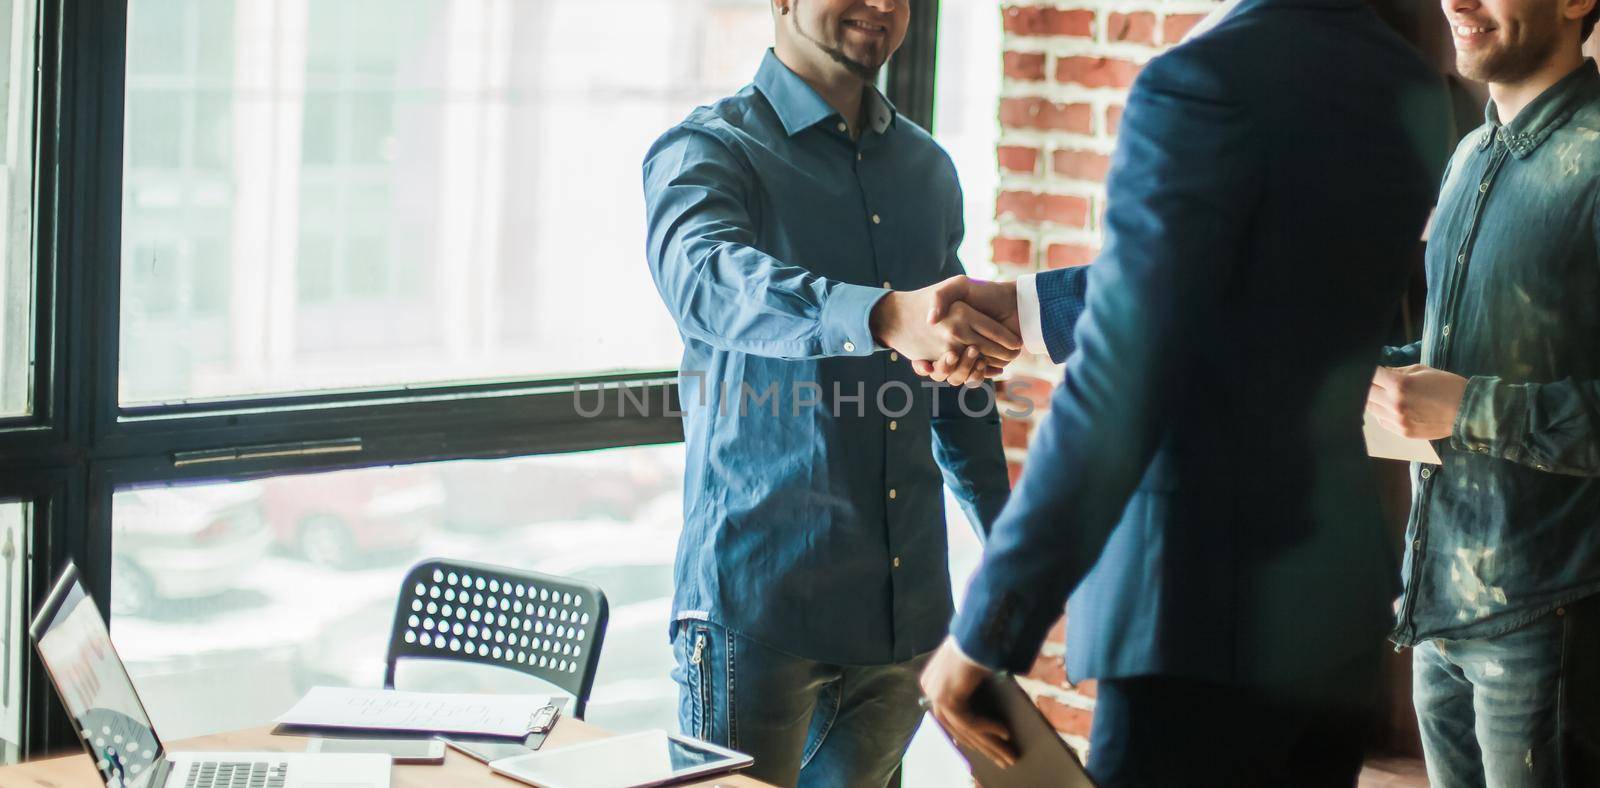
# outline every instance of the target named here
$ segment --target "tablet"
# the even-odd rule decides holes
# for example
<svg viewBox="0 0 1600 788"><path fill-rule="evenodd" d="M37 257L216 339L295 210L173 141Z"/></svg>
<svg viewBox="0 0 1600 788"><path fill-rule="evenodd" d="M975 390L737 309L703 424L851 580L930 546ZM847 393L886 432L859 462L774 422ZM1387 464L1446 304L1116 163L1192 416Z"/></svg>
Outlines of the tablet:
<svg viewBox="0 0 1600 788"><path fill-rule="evenodd" d="M1011 742L1018 752L1019 759L1011 768L1003 769L977 751L956 745L968 761L974 778L986 788L1032 788L1043 784L1063 788L1094 788L1094 783L1076 756L1037 708L1032 700L1013 678L1005 674L993 674L978 686L971 699L973 712L1003 722L1011 733Z"/></svg>
<svg viewBox="0 0 1600 788"><path fill-rule="evenodd" d="M753 762L752 757L700 741L655 730L599 740L493 761L489 765L494 772L542 788L641 788L664 785L692 778L712 775L746 767Z"/></svg>

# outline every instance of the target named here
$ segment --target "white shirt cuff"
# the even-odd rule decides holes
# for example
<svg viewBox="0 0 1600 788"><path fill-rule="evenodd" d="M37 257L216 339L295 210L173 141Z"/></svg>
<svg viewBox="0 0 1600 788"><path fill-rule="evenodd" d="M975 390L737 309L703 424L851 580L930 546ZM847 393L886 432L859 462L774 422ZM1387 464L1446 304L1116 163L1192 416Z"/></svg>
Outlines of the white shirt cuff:
<svg viewBox="0 0 1600 788"><path fill-rule="evenodd" d="M1035 274L1027 274L1017 277L1018 316L1025 349L1034 354L1048 355L1049 351L1042 330L1041 312Z"/></svg>

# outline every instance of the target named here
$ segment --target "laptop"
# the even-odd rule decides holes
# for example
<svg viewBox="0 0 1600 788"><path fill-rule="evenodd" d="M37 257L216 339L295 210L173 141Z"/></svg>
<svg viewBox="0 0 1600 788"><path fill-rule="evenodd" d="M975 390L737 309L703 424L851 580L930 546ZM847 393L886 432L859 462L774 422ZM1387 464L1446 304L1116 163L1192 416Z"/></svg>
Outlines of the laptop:
<svg viewBox="0 0 1600 788"><path fill-rule="evenodd" d="M69 563L29 629L48 673L74 723L81 740L107 788L389 788L391 757L383 754L326 754L259 752L215 752L167 753L155 732L122 661L115 651L103 618L82 584L75 566Z"/></svg>
<svg viewBox="0 0 1600 788"><path fill-rule="evenodd" d="M987 788L1035 788L1039 786L1057 786L1061 788L1094 788L1094 783L1073 751L1038 709L1022 687L1008 674L993 674L976 688L971 701L973 711L985 717L1003 722L1011 733L1011 743L1018 755L1017 763L1004 770L978 751L956 745L968 761L977 783Z"/></svg>

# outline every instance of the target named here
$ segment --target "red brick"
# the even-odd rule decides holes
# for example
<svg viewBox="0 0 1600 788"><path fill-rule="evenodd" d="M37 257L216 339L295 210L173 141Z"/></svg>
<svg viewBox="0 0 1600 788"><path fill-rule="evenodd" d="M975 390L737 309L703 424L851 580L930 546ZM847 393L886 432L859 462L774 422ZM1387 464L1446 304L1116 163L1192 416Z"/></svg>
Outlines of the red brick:
<svg viewBox="0 0 1600 788"><path fill-rule="evenodd" d="M1086 104L1058 104L1036 98L1007 98L1000 101L1000 121L1005 127L1064 131L1085 134L1092 133L1092 108Z"/></svg>
<svg viewBox="0 0 1600 788"><path fill-rule="evenodd" d="M1090 37L1093 31L1094 12L1080 9L1068 10L1052 8L1007 6L1003 11L1004 28L1007 33L1024 36L1057 36Z"/></svg>
<svg viewBox="0 0 1600 788"><path fill-rule="evenodd" d="M1033 666L1027 673L1028 677L1063 689L1068 687L1063 661L1060 655L1046 656L1041 654L1037 656Z"/></svg>
<svg viewBox="0 0 1600 788"><path fill-rule="evenodd" d="M1074 227L1086 227L1089 218L1090 208L1089 200L1084 197L1069 195L1038 194L1023 192L1001 192L996 199L996 217L1011 215L1021 220L1035 222L1047 221L1060 225Z"/></svg>
<svg viewBox="0 0 1600 788"><path fill-rule="evenodd" d="M1126 88L1130 86L1140 69L1139 65L1127 60L1108 58L1082 57L1060 57L1056 63L1055 78L1057 82L1076 84L1091 88Z"/></svg>
<svg viewBox="0 0 1600 788"><path fill-rule="evenodd" d="M1156 21L1155 14L1149 12L1115 13L1110 14L1107 25L1107 36L1110 41L1149 44L1155 44Z"/></svg>
<svg viewBox="0 0 1600 788"><path fill-rule="evenodd" d="M1024 192L1001 192L996 199L996 218L1001 217L1009 214L1026 221L1036 221L1038 214L1038 195Z"/></svg>
<svg viewBox="0 0 1600 788"><path fill-rule="evenodd" d="M1110 160L1108 156L1088 151L1066 149L1055 151L1052 156L1052 168L1055 174L1062 177L1103 182L1109 170Z"/></svg>
<svg viewBox="0 0 1600 788"><path fill-rule="evenodd" d="M1164 18L1162 38L1164 43L1177 43L1198 23L1204 18L1205 14L1169 14Z"/></svg>
<svg viewBox="0 0 1600 788"><path fill-rule="evenodd" d="M1024 419L1008 418L1002 418L1002 445L1009 448L1028 448L1033 426L1033 422Z"/></svg>
<svg viewBox="0 0 1600 788"><path fill-rule="evenodd" d="M1077 266L1089 264L1094 260L1095 254L1094 250L1086 246L1078 244L1051 244L1047 250L1046 266L1053 269Z"/></svg>
<svg viewBox="0 0 1600 788"><path fill-rule="evenodd" d="M1011 215L1023 221L1049 221L1071 227L1084 227L1090 220L1090 200L1068 194L1031 194L1027 192L1001 192L995 199L995 216Z"/></svg>
<svg viewBox="0 0 1600 788"><path fill-rule="evenodd" d="M1105 133L1108 135L1114 135L1118 133L1123 110L1122 105L1112 105L1107 107L1105 114Z"/></svg>
<svg viewBox="0 0 1600 788"><path fill-rule="evenodd" d="M1089 201L1082 197L1063 195L1044 195L1042 199L1042 218L1056 224L1075 227L1086 227L1088 222L1090 207Z"/></svg>
<svg viewBox="0 0 1600 788"><path fill-rule="evenodd" d="M1065 640L1065 632L1066 618L1062 615L1047 633L1045 641L1058 644L1064 644Z"/></svg>
<svg viewBox="0 0 1600 788"><path fill-rule="evenodd" d="M1027 81L1040 81L1045 79L1045 70L1046 56L1041 53L1021 53L1008 51L1003 54L1003 68L1005 76L1012 79Z"/></svg>
<svg viewBox="0 0 1600 788"><path fill-rule="evenodd" d="M1001 263L1022 266L1032 265L1032 243L1028 240L1000 236L994 238L991 242L992 260L996 263Z"/></svg>
<svg viewBox="0 0 1600 788"><path fill-rule="evenodd" d="M1049 697L1040 697L1035 700L1035 704L1056 730L1066 734L1081 737L1088 737L1092 722L1092 711L1063 704Z"/></svg>
<svg viewBox="0 0 1600 788"><path fill-rule="evenodd" d="M1042 412L1048 409L1053 386L1051 382L1033 376L1013 374L1006 380L1000 382L997 394L1008 406L1002 410L1014 412L1031 408L1035 412Z"/></svg>
<svg viewBox="0 0 1600 788"><path fill-rule="evenodd" d="M1000 168L1013 172L1024 173L1032 173L1036 172L1040 152L1035 148L1020 146L1000 146L997 151L997 157Z"/></svg>

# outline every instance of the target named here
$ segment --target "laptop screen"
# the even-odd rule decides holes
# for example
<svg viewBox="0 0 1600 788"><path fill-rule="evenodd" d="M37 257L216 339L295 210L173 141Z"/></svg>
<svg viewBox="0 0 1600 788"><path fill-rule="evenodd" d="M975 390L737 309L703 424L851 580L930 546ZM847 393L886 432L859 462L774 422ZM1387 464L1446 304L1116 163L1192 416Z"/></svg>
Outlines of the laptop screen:
<svg viewBox="0 0 1600 788"><path fill-rule="evenodd" d="M77 569L69 565L33 624L32 632L43 662L92 759L109 788L141 788L161 785L154 780L164 776L165 754L121 660L114 651L104 619L78 579Z"/></svg>

